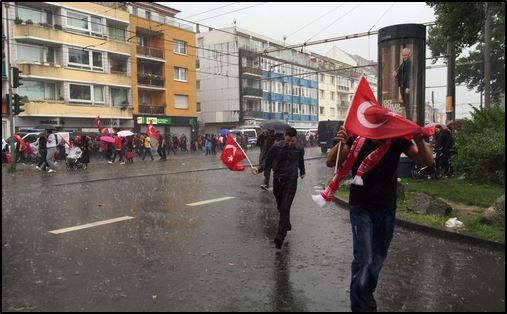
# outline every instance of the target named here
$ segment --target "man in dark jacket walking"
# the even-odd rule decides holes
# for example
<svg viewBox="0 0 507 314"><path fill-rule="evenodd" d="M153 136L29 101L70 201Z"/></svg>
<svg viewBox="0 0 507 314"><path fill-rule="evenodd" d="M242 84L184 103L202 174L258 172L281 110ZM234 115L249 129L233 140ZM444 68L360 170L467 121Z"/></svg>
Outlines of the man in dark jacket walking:
<svg viewBox="0 0 507 314"><path fill-rule="evenodd" d="M296 147L297 141L297 131L293 128L288 128L285 133L284 140L276 143L272 146L262 164L257 168L252 168L251 173L256 174L260 173L269 168L273 168L273 194L275 195L277 206L280 216L278 230L277 234L274 240L277 249L281 249L284 240L288 231L292 230L290 222L290 208L296 192L297 187L298 169L301 180L305 176L304 153L304 147Z"/></svg>
<svg viewBox="0 0 507 314"><path fill-rule="evenodd" d="M260 148L259 164L263 164L268 152L275 143L275 134L274 130L264 130L259 136L257 140L257 144ZM264 184L260 187L268 192L270 178L271 168L264 168Z"/></svg>

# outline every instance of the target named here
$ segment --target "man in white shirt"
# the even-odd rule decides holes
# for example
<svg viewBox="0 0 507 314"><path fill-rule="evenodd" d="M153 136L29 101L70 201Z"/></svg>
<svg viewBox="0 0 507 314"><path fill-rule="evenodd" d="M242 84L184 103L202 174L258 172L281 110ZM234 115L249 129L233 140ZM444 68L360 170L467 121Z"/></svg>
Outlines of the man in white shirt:
<svg viewBox="0 0 507 314"><path fill-rule="evenodd" d="M46 161L50 168L48 171L49 173L54 172L56 172L55 167L55 165L53 161L54 156L57 151L57 135L52 133L53 129L48 129L47 152Z"/></svg>

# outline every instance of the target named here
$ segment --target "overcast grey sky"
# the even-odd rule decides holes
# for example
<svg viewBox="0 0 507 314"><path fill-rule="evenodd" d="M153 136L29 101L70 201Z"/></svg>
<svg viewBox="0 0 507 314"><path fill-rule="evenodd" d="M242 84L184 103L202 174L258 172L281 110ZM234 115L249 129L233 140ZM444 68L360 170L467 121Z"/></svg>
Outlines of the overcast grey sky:
<svg viewBox="0 0 507 314"><path fill-rule="evenodd" d="M300 2L292 3L270 2L158 2L181 11L176 17L182 18L215 28L220 28L232 26L235 19L237 26L283 42L283 35L287 35L286 44L295 44L340 36L366 32L370 30L374 31L393 24L434 22L434 11L423 2L327 2ZM324 55L334 45L350 54L356 54L368 59L377 61L377 35L347 40L307 47L309 50ZM456 87L457 118L459 118L469 110L467 103L479 104L480 100L479 94L467 91L466 87ZM426 86L441 86L446 85L446 68L427 70ZM431 100L431 91L435 91L435 99L436 107L444 111L446 88L426 89L426 100ZM428 50L427 57L431 56Z"/></svg>

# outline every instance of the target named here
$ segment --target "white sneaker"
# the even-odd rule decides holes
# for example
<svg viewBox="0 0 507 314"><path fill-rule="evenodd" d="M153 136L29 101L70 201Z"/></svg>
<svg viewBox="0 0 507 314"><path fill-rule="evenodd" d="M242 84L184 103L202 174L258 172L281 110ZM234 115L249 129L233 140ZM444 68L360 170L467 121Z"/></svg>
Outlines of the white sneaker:
<svg viewBox="0 0 507 314"><path fill-rule="evenodd" d="M54 161L54 165L57 165L59 163L56 161Z"/></svg>
<svg viewBox="0 0 507 314"><path fill-rule="evenodd" d="M112 161L108 161L109 165L110 164L114 163Z"/></svg>
<svg viewBox="0 0 507 314"><path fill-rule="evenodd" d="M35 170L41 171L42 169L38 166L34 167L37 169Z"/></svg>
<svg viewBox="0 0 507 314"><path fill-rule="evenodd" d="M125 162L122 162L119 164L124 165L125 165Z"/></svg>
<svg viewBox="0 0 507 314"><path fill-rule="evenodd" d="M57 172L55 170L51 169L50 170L49 168L48 173Z"/></svg>

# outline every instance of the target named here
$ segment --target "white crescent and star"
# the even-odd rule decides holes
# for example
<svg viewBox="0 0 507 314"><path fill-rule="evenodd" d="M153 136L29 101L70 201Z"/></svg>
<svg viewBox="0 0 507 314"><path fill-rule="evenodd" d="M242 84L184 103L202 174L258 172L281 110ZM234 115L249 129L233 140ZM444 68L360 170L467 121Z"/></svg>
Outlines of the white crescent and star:
<svg viewBox="0 0 507 314"><path fill-rule="evenodd" d="M229 162L232 162L236 153L237 148L233 145L229 144L225 146L224 150L229 149L227 148L232 148L233 150L232 155L229 156L228 159Z"/></svg>
<svg viewBox="0 0 507 314"><path fill-rule="evenodd" d="M381 123L374 124L374 123L369 122L366 118L364 114L365 112L368 108L373 106L372 102L366 101L359 105L357 112L357 118L360 123L365 127L370 128L377 128L386 123L388 121L386 120L385 120Z"/></svg>

